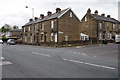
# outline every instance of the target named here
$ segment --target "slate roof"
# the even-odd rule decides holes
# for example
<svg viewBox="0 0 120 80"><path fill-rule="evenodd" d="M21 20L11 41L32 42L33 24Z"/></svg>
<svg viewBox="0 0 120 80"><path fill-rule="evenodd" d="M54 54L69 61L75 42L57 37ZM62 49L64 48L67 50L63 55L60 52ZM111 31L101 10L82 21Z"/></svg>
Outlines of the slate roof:
<svg viewBox="0 0 120 80"><path fill-rule="evenodd" d="M10 32L12 32L16 31L21 32L23 30L21 29L13 29L15 30L10 30Z"/></svg>
<svg viewBox="0 0 120 80"><path fill-rule="evenodd" d="M32 21L27 23L23 26L28 26L34 23L36 21Z"/></svg>
<svg viewBox="0 0 120 80"><path fill-rule="evenodd" d="M54 13L50 15L45 16L43 19L37 19L39 20L29 22L24 25L24 26L28 26L32 24L44 21L52 19L58 18L69 10L70 10L70 8L66 8L68 9L65 9L57 13Z"/></svg>
<svg viewBox="0 0 120 80"><path fill-rule="evenodd" d="M50 15L45 16L43 19L39 19L33 23L36 23L48 20L57 18L61 15L65 13L66 11L70 9L71 8L66 8L68 9L65 9L57 13L54 13Z"/></svg>
<svg viewBox="0 0 120 80"><path fill-rule="evenodd" d="M102 21L106 21L116 23L120 23L119 21L113 18L101 16L99 15L91 14L91 16L95 19Z"/></svg>

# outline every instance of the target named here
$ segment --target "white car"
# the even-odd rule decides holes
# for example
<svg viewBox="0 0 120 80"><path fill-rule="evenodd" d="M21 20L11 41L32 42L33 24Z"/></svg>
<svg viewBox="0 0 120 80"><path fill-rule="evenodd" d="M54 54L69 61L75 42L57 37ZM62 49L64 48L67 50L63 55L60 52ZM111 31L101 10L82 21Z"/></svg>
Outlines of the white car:
<svg viewBox="0 0 120 80"><path fill-rule="evenodd" d="M3 44L3 42L0 38L0 44Z"/></svg>
<svg viewBox="0 0 120 80"><path fill-rule="evenodd" d="M13 39L9 39L7 42L8 45L15 45L15 40Z"/></svg>
<svg viewBox="0 0 120 80"><path fill-rule="evenodd" d="M115 35L115 41L116 43L120 43L120 35Z"/></svg>

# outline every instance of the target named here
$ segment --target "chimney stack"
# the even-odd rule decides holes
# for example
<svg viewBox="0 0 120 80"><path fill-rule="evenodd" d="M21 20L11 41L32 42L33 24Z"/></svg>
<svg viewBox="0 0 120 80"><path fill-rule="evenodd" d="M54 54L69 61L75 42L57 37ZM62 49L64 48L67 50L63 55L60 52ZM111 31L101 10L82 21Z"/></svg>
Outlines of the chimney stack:
<svg viewBox="0 0 120 80"><path fill-rule="evenodd" d="M48 15L50 16L52 13L53 12L48 11L47 14Z"/></svg>
<svg viewBox="0 0 120 80"><path fill-rule="evenodd" d="M29 22L33 21L33 19L29 19Z"/></svg>
<svg viewBox="0 0 120 80"><path fill-rule="evenodd" d="M60 8L56 8L56 13L60 12L62 10Z"/></svg>
<svg viewBox="0 0 120 80"><path fill-rule="evenodd" d="M104 17L105 17L105 16L104 12L103 14L100 15Z"/></svg>
<svg viewBox="0 0 120 80"><path fill-rule="evenodd" d="M90 7L87 11L88 14L92 14L91 13Z"/></svg>
<svg viewBox="0 0 120 80"><path fill-rule="evenodd" d="M44 18L44 14L40 14L40 19L43 19Z"/></svg>
<svg viewBox="0 0 120 80"><path fill-rule="evenodd" d="M34 20L36 21L38 18L39 17L35 17Z"/></svg>
<svg viewBox="0 0 120 80"><path fill-rule="evenodd" d="M110 18L110 15L108 15L106 16Z"/></svg>
<svg viewBox="0 0 120 80"><path fill-rule="evenodd" d="M98 10L95 10L94 14L97 15L98 15Z"/></svg>

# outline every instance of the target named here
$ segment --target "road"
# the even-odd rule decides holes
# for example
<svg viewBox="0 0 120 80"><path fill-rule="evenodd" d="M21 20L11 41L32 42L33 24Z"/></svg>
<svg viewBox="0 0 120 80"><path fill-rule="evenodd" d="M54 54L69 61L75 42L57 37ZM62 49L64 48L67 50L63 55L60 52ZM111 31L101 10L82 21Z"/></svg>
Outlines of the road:
<svg viewBox="0 0 120 80"><path fill-rule="evenodd" d="M118 76L118 45L114 44L103 45L87 46L83 47L77 46L79 47L61 48L43 47L37 46L19 45L9 45L3 44L2 47L2 58L1 56L2 62L2 77L5 78L117 78Z"/></svg>

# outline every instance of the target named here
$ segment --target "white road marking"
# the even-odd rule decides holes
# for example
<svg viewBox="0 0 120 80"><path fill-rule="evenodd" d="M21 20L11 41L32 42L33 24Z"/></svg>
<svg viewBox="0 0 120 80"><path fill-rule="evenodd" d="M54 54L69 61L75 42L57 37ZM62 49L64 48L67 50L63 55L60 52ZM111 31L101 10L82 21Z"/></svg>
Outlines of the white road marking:
<svg viewBox="0 0 120 80"><path fill-rule="evenodd" d="M75 48L81 48L83 46L78 46Z"/></svg>
<svg viewBox="0 0 120 80"><path fill-rule="evenodd" d="M5 60L3 59L5 58L1 57L2 60Z"/></svg>
<svg viewBox="0 0 120 80"><path fill-rule="evenodd" d="M45 54L41 54L39 55L50 57L50 55Z"/></svg>
<svg viewBox="0 0 120 80"><path fill-rule="evenodd" d="M66 60L67 62L68 59L63 58L63 60Z"/></svg>
<svg viewBox="0 0 120 80"><path fill-rule="evenodd" d="M77 63L84 64L92 66L104 68L113 70L117 68L110 67L108 66L106 66L95 64L83 62L74 60L70 60L63 58L63 60L73 62Z"/></svg>
<svg viewBox="0 0 120 80"><path fill-rule="evenodd" d="M9 61L2 61L4 62L0 62L0 65L8 65L13 64Z"/></svg>
<svg viewBox="0 0 120 80"><path fill-rule="evenodd" d="M82 53L82 55L87 56L85 53Z"/></svg>
<svg viewBox="0 0 120 80"><path fill-rule="evenodd" d="M38 54L44 56L50 57L50 55L44 54L37 53L35 52L31 52L34 54Z"/></svg>
<svg viewBox="0 0 120 80"><path fill-rule="evenodd" d="M31 52L34 54L38 54L40 53Z"/></svg>
<svg viewBox="0 0 120 80"><path fill-rule="evenodd" d="M76 52L74 51L73 53L77 54L81 54L85 56L88 56L84 53Z"/></svg>

